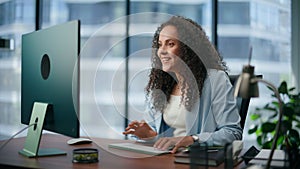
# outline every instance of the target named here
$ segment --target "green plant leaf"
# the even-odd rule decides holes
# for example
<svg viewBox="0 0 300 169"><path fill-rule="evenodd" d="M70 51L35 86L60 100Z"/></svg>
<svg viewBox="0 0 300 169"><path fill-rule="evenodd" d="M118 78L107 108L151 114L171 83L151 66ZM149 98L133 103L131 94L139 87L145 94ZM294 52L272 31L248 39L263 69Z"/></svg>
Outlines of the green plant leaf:
<svg viewBox="0 0 300 169"><path fill-rule="evenodd" d="M279 146L283 144L284 140L285 137L282 135L281 134L278 138L277 142L277 146Z"/></svg>
<svg viewBox="0 0 300 169"><path fill-rule="evenodd" d="M300 136L297 130L291 129L290 131L289 129L288 136L288 137L293 138L298 141L300 140Z"/></svg>
<svg viewBox="0 0 300 169"><path fill-rule="evenodd" d="M275 130L276 124L270 122L266 122L262 124L261 128L263 133L266 133L271 132Z"/></svg>
<svg viewBox="0 0 300 169"><path fill-rule="evenodd" d="M274 105L277 112L277 109L279 109L279 103L276 101L272 101L272 105Z"/></svg>
<svg viewBox="0 0 300 169"><path fill-rule="evenodd" d="M252 114L251 113L250 118L253 122L254 121L260 118L262 116L260 114L256 113Z"/></svg>
<svg viewBox="0 0 300 169"><path fill-rule="evenodd" d="M300 147L300 92L297 94L291 94L288 92L294 92L296 88L289 88L286 82L283 80L278 88L279 93L283 96L283 113L282 124L280 130L277 146L287 146L291 145ZM248 133L251 134L255 133L257 137L256 140L258 144L263 148L271 148L276 127L278 119L279 109L279 104L277 98L276 100L272 98L269 103L262 107L256 107L255 110L256 113L251 116L251 120L255 120L260 123L256 124L249 128ZM262 119L262 113L266 113L264 112L268 112L267 120L265 123ZM275 97L274 92L270 96ZM269 86L268 88L273 91Z"/></svg>
<svg viewBox="0 0 300 169"><path fill-rule="evenodd" d="M276 116L277 118L278 113L276 112L278 111L274 112L273 113L269 118L270 120L275 118Z"/></svg>
<svg viewBox="0 0 300 169"><path fill-rule="evenodd" d="M255 125L249 128L251 129L248 130L248 134L252 134L256 132L258 127L259 126Z"/></svg>
<svg viewBox="0 0 300 169"><path fill-rule="evenodd" d="M255 133L257 136L262 135L262 132L260 127L258 127Z"/></svg>
<svg viewBox="0 0 300 169"><path fill-rule="evenodd" d="M271 149L272 145L273 139L270 140L262 144L262 148L265 149Z"/></svg>
<svg viewBox="0 0 300 169"><path fill-rule="evenodd" d="M283 110L282 108L283 112L283 115L288 117L291 118L292 118L294 114L294 110L291 106L283 105Z"/></svg>
<svg viewBox="0 0 300 169"><path fill-rule="evenodd" d="M294 107L294 113L296 116L300 116L300 105L296 107Z"/></svg>
<svg viewBox="0 0 300 169"><path fill-rule="evenodd" d="M293 87L291 88L287 91L291 92L295 90L297 88Z"/></svg>
<svg viewBox="0 0 300 169"><path fill-rule="evenodd" d="M271 107L265 107L261 110L266 110L270 111L277 112L277 108Z"/></svg>
<svg viewBox="0 0 300 169"><path fill-rule="evenodd" d="M266 86L270 91L274 92L274 91L271 87L267 86Z"/></svg>
<svg viewBox="0 0 300 169"><path fill-rule="evenodd" d="M262 135L258 136L256 140L258 144L258 145L262 146L262 136L260 136Z"/></svg>
<svg viewBox="0 0 300 169"><path fill-rule="evenodd" d="M283 120L281 124L281 129L279 130L283 133L287 133L287 131L291 130L292 126L291 122L287 121L288 120Z"/></svg>
<svg viewBox="0 0 300 169"><path fill-rule="evenodd" d="M282 81L279 87L278 88L278 92L284 94L288 94L288 89L286 81Z"/></svg>
<svg viewBox="0 0 300 169"><path fill-rule="evenodd" d="M294 126L300 129L300 124L299 123Z"/></svg>

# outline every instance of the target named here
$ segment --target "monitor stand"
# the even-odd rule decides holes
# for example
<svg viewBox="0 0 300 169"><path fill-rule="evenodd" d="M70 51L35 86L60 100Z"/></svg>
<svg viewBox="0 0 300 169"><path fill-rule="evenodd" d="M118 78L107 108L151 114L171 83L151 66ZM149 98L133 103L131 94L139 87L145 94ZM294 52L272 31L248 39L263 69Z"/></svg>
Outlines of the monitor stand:
<svg viewBox="0 0 300 169"><path fill-rule="evenodd" d="M52 148L46 148L48 149L43 148L39 148L43 127L44 121L46 114L48 107L49 109L50 104L46 103L35 102L33 107L32 114L31 116L29 125L33 125L28 128L28 131L24 147L23 149L19 151L19 153L27 157L34 157L47 156L62 155L66 155L66 152L63 151L58 149Z"/></svg>

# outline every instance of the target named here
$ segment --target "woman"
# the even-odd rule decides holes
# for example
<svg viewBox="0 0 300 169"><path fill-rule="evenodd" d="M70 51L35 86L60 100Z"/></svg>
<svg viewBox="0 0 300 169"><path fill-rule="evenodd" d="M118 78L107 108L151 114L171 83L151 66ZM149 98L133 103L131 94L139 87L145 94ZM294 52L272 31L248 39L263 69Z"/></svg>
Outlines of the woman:
<svg viewBox="0 0 300 169"><path fill-rule="evenodd" d="M155 148L165 150L173 145L172 153L176 152L178 148L187 146L197 142L205 142L209 145L223 145L242 138L242 130L240 126L240 119L235 99L233 95L233 89L226 72L226 65L215 48L209 41L204 31L200 25L189 19L179 16L173 16L171 19L161 25L157 30L154 36L152 44L153 49L152 54L152 69L149 75L150 79L146 88L148 110L146 121L132 121L122 134L132 134L142 139L149 139L158 138L154 145Z"/></svg>

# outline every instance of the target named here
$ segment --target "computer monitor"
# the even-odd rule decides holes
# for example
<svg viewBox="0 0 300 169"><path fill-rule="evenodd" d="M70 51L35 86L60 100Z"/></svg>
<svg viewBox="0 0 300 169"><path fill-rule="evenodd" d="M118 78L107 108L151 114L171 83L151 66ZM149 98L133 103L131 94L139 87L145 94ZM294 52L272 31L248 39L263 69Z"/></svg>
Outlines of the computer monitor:
<svg viewBox="0 0 300 169"><path fill-rule="evenodd" d="M24 149L20 151L21 154L29 157L36 156L52 155L63 154L63 152L47 150L46 152L39 147L42 131L44 129L57 133L73 137L79 137L79 62L80 40L80 21L76 20L54 26L22 35L21 90L21 123L34 126L28 128L27 137L25 141Z"/></svg>

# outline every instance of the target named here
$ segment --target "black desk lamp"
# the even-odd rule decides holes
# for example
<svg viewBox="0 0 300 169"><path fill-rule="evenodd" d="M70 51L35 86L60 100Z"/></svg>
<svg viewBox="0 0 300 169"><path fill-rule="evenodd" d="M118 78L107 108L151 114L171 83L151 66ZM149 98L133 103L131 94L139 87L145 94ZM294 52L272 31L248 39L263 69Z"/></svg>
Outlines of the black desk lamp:
<svg viewBox="0 0 300 169"><path fill-rule="evenodd" d="M243 69L242 73L239 77L236 83L234 94L236 98L238 96L243 98L258 97L259 95L258 87L257 82L261 82L265 84L271 88L274 92L279 104L279 117L278 122L276 126L274 139L272 145L269 157L267 162L266 169L269 169L275 149L276 149L277 141L279 136L279 132L281 124L282 116L283 116L282 107L283 103L277 89L274 85L267 81L262 79L263 78L257 78L254 74L254 66L251 66L250 63L252 48L250 49L249 64L244 66Z"/></svg>

